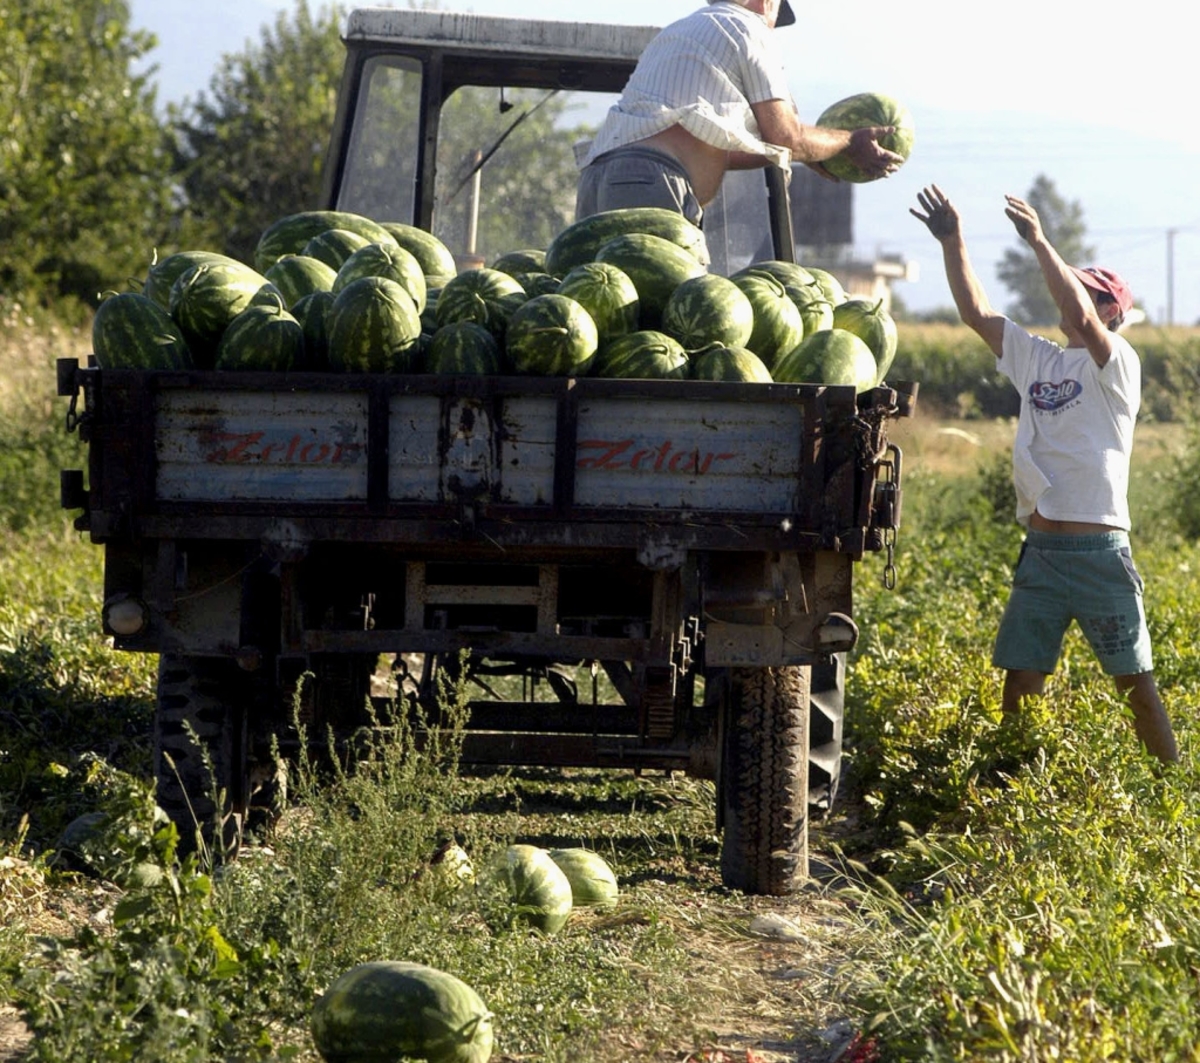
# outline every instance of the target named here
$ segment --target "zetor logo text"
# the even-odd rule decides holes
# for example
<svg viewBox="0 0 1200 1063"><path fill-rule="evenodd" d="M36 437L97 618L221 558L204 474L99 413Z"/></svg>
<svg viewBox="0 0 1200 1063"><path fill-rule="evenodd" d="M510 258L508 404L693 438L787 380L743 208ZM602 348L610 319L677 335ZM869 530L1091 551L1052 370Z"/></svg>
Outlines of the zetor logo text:
<svg viewBox="0 0 1200 1063"><path fill-rule="evenodd" d="M676 448L670 439L658 444L647 445L635 439L617 440L579 440L577 446L578 453L577 468L595 470L631 470L691 474L707 473L717 463L726 462L739 456L731 452L702 452L696 448Z"/></svg>
<svg viewBox="0 0 1200 1063"><path fill-rule="evenodd" d="M266 431L204 433L201 440L205 461L211 463L263 463L312 465L353 463L360 458L363 448L362 443L312 439L306 442L299 433L288 437L271 438Z"/></svg>
<svg viewBox="0 0 1200 1063"><path fill-rule="evenodd" d="M1030 401L1036 409L1053 412L1060 410L1074 401L1081 395L1083 387L1081 382L1073 379L1067 379L1060 382L1035 381L1029 388Z"/></svg>

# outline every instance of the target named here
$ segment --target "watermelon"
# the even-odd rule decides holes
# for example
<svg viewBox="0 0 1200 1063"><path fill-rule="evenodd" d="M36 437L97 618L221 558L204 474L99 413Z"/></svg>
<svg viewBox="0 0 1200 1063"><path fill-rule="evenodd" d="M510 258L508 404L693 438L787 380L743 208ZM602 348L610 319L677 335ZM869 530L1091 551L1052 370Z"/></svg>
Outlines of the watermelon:
<svg viewBox="0 0 1200 1063"><path fill-rule="evenodd" d="M573 908L571 884L565 873L554 861L546 850L529 844L514 844L507 848L493 869L492 876L504 887L509 903L509 917L512 922L525 923L548 934L554 934L565 925Z"/></svg>
<svg viewBox="0 0 1200 1063"><path fill-rule="evenodd" d="M877 368L874 356L866 343L853 333L837 327L814 333L803 340L794 350L783 357L776 365L772 375L776 381L790 383L806 383L853 387L858 394L876 386Z"/></svg>
<svg viewBox="0 0 1200 1063"><path fill-rule="evenodd" d="M833 309L833 327L850 331L864 341L871 350L877 364L876 384L882 383L885 375L892 363L898 346L898 336L896 324L889 312L883 308L883 300L848 299Z"/></svg>
<svg viewBox="0 0 1200 1063"><path fill-rule="evenodd" d="M527 294L516 279L501 271L482 267L465 271L448 281L438 294L435 318L438 327L460 320L468 320L484 326L502 343L509 319L515 310L527 301Z"/></svg>
<svg viewBox="0 0 1200 1063"><path fill-rule="evenodd" d="M745 345L753 332L755 322L754 309L749 299L733 280L717 274L704 273L684 280L670 294L662 310L661 330L679 341L685 350L696 351L712 343L739 346Z"/></svg>
<svg viewBox="0 0 1200 1063"><path fill-rule="evenodd" d="M600 342L635 331L638 327L639 309L638 292L629 276L618 267L610 263L591 262L579 265L567 273L559 284L557 293L575 299L588 311L596 325Z"/></svg>
<svg viewBox="0 0 1200 1063"><path fill-rule="evenodd" d="M319 259L304 255L290 254L281 257L265 272L264 277L278 288L283 295L285 306L289 308L304 296L319 290L330 291L337 275L335 270Z"/></svg>
<svg viewBox="0 0 1200 1063"><path fill-rule="evenodd" d="M573 907L608 907L616 904L619 894L619 887L615 874L605 860L596 852L581 847L549 849L549 856L565 874L571 887Z"/></svg>
<svg viewBox="0 0 1200 1063"><path fill-rule="evenodd" d="M602 212L576 221L559 232L546 250L545 271L562 277L576 266L595 259L600 248L610 240L618 236L632 234L649 234L664 239L689 252L694 259L706 267L710 260L702 230L675 211L657 207L634 207Z"/></svg>
<svg viewBox="0 0 1200 1063"><path fill-rule="evenodd" d="M597 377L627 379L686 379L689 374L689 358L681 344L669 335L655 330L641 330L612 338L599 349L590 374Z"/></svg>
<svg viewBox="0 0 1200 1063"><path fill-rule="evenodd" d="M817 117L816 125L821 127L851 130L867 127L892 126L894 131L879 140L880 145L907 160L912 150L915 132L912 116L905 107L892 97L877 93L867 92L853 95L838 101L827 108ZM830 174L843 180L859 183L877 179L865 173L842 154L824 162L823 166Z"/></svg>
<svg viewBox="0 0 1200 1063"><path fill-rule="evenodd" d="M241 263L227 264L201 262L182 273L172 285L169 304L171 316L179 326L198 368L211 368L221 336L233 318L253 302L283 295L263 275Z"/></svg>
<svg viewBox="0 0 1200 1063"><path fill-rule="evenodd" d="M326 210L315 210L291 214L279 219L266 228L260 236L254 255L254 267L263 273L284 254L301 254L306 244L315 236L332 228L356 233L367 242L385 242L392 238L387 230L375 221L353 212Z"/></svg>
<svg viewBox="0 0 1200 1063"><path fill-rule="evenodd" d="M418 371L419 339L421 333L420 318L413 300L397 282L381 277L364 277L351 282L335 296L328 315L328 357L331 368L337 371L390 373Z"/></svg>
<svg viewBox="0 0 1200 1063"><path fill-rule="evenodd" d="M277 299L271 304L250 305L235 317L223 333L217 348L214 369L225 370L289 371L304 363L304 330L302 325L285 307L281 299Z"/></svg>
<svg viewBox="0 0 1200 1063"><path fill-rule="evenodd" d="M338 976L317 1000L310 1015L310 1032L319 1054L330 1063L387 1063L403 1058L425 1060L429 1063L487 1063L491 1056L494 1036L491 1013L475 990L453 974L420 963L381 960L361 963Z"/></svg>
<svg viewBox="0 0 1200 1063"><path fill-rule="evenodd" d="M423 311L427 297L427 285L423 271L416 257L402 247L372 242L351 253L338 270L331 289L336 296L351 281L367 276L386 277L400 284L412 298L419 312Z"/></svg>
<svg viewBox="0 0 1200 1063"><path fill-rule="evenodd" d="M372 242L365 237L352 231L340 229L330 229L318 234L306 243L301 252L305 256L317 258L335 271L339 271L347 259L356 251L367 246Z"/></svg>
<svg viewBox="0 0 1200 1063"><path fill-rule="evenodd" d="M557 293L560 285L559 278L547 273L538 271L530 272L515 272L510 274L522 287L528 296Z"/></svg>
<svg viewBox="0 0 1200 1063"><path fill-rule="evenodd" d="M100 369L192 369L193 361L182 331L168 313L153 298L136 292L110 293L101 302L94 316L92 326L92 350Z"/></svg>
<svg viewBox="0 0 1200 1063"><path fill-rule="evenodd" d="M170 304L170 290L175 280L183 273L193 266L201 263L231 265L243 265L238 260L220 253L203 250L185 250L169 255L161 261L155 261L149 269L143 288L143 293L169 312Z"/></svg>
<svg viewBox="0 0 1200 1063"><path fill-rule="evenodd" d="M503 253L491 264L491 268L507 273L514 276L521 273L546 273L546 255L544 251L539 249L526 249Z"/></svg>
<svg viewBox="0 0 1200 1063"><path fill-rule="evenodd" d="M328 350L328 316L335 298L330 291L317 291L304 296L289 308L289 312L294 316L301 326L304 336L302 360L294 367L299 370L324 371L329 369Z"/></svg>
<svg viewBox="0 0 1200 1063"><path fill-rule="evenodd" d="M714 346L696 353L690 359L690 377L695 380L761 383L771 383L774 379L771 372L757 354L747 348Z"/></svg>
<svg viewBox="0 0 1200 1063"><path fill-rule="evenodd" d="M528 375L561 376L583 375L587 373L595 357L598 346L597 328L588 312L575 300L559 294L547 294L532 298L516 309L508 322L505 347L509 362L518 373Z"/></svg>
<svg viewBox="0 0 1200 1063"><path fill-rule="evenodd" d="M501 349L494 336L483 326L471 321L460 321L447 324L432 334L426 351L424 368L427 373L450 375L496 375L502 371Z"/></svg>
<svg viewBox="0 0 1200 1063"><path fill-rule="evenodd" d="M813 266L805 266L824 296L825 300L835 307L846 299L847 295L841 283L834 275L823 269Z"/></svg>
<svg viewBox="0 0 1200 1063"><path fill-rule="evenodd" d="M622 270L631 278L639 298L639 326L644 329L661 329L663 309L672 293L686 280L706 274L707 270L691 253L667 239L652 234L634 233L613 238L601 246L596 252L595 261L611 263Z"/></svg>
<svg viewBox="0 0 1200 1063"><path fill-rule="evenodd" d="M457 273L457 267L453 254L439 238L426 231L407 223L386 221L379 223L397 243L415 257L421 266L427 282L427 287L440 288Z"/></svg>
<svg viewBox="0 0 1200 1063"><path fill-rule="evenodd" d="M804 322L800 311L781 281L770 273L752 271L731 279L747 298L753 309L753 331L745 343L732 345L747 347L759 356L769 370L781 356L791 351L804 337Z"/></svg>

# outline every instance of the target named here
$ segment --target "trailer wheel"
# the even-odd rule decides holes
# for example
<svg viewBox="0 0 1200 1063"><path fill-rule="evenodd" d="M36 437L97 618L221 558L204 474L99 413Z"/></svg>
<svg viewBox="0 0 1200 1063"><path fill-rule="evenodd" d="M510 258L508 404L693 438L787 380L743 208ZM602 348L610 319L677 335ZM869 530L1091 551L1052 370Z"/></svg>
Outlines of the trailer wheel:
<svg viewBox="0 0 1200 1063"><path fill-rule="evenodd" d="M715 678L722 730L722 751L718 783L719 819L723 826L721 873L725 886L751 894L785 896L798 890L808 878L808 749L810 668L804 667L730 669Z"/></svg>
<svg viewBox="0 0 1200 1063"><path fill-rule="evenodd" d="M234 843L248 811L250 794L247 718L253 691L249 677L230 659L163 655L159 661L154 737L154 767L157 786L157 803L178 826L181 852L195 851L198 830L210 846L217 835L216 825L220 820L223 845Z"/></svg>

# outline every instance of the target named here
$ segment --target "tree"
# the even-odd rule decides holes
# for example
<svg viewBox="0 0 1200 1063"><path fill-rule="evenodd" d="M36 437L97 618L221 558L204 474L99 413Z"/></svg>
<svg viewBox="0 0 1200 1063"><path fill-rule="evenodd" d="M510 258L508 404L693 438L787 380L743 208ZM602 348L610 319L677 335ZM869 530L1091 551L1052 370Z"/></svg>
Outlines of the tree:
<svg viewBox="0 0 1200 1063"><path fill-rule="evenodd" d="M101 289L128 287L128 279L143 276L171 206L163 131L155 112L155 92L148 80L151 72L134 76L129 67L155 46L153 35L130 31L128 5L122 0L0 0L0 131L0 291L27 298L73 295L94 305Z"/></svg>
<svg viewBox="0 0 1200 1063"><path fill-rule="evenodd" d="M1094 249L1084 243L1086 232L1082 208L1078 202L1068 202L1059 194L1051 180L1044 175L1038 175L1025 198L1037 212L1046 236L1066 262L1074 264L1084 264L1094 256ZM997 276L1017 298L1005 312L1015 319L1031 324L1048 324L1058 322L1059 311L1050 295L1033 251L1022 241L1017 249L1007 249L997 267Z"/></svg>
<svg viewBox="0 0 1200 1063"><path fill-rule="evenodd" d="M344 54L339 31L341 16L334 7L313 15L306 0L298 0L292 17L280 12L272 26L264 26L259 44L237 54L225 55L210 83L211 98L205 94L170 111L175 141L174 166L187 214L206 231L213 248L250 263L260 234L272 222L288 214L317 207L320 194L323 165L331 133Z"/></svg>

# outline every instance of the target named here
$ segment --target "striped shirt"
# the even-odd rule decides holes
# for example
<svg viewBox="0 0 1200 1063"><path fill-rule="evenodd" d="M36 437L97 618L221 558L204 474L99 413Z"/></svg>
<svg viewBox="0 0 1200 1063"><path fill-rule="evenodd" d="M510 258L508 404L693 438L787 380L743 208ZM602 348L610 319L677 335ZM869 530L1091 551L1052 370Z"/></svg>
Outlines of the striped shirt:
<svg viewBox="0 0 1200 1063"><path fill-rule="evenodd" d="M784 167L790 158L786 148L763 143L750 104L775 99L790 100L783 63L764 18L729 0L720 0L665 27L646 47L617 104L610 109L581 166L610 150L640 141L677 124L703 142L724 150L766 155Z"/></svg>

